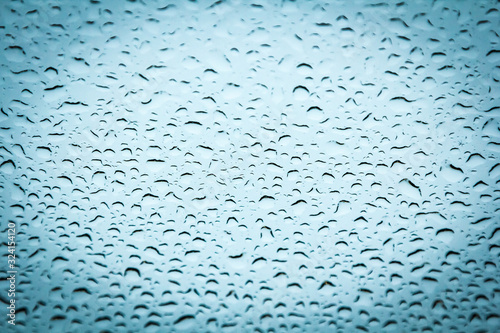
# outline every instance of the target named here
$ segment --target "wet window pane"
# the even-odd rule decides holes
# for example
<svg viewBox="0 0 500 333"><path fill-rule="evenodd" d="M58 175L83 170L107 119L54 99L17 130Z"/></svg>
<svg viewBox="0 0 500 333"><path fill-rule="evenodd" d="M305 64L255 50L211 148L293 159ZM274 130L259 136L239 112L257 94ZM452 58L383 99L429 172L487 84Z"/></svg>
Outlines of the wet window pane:
<svg viewBox="0 0 500 333"><path fill-rule="evenodd" d="M24 332L498 332L500 328L500 25L500 5L494 1L189 1L7 0L0 2L0 102L0 209L2 253L1 331ZM15 240L15 266L8 267L9 245ZM8 323L10 299L15 299L15 326ZM4 279L15 269L15 296L8 296L11 280Z"/></svg>

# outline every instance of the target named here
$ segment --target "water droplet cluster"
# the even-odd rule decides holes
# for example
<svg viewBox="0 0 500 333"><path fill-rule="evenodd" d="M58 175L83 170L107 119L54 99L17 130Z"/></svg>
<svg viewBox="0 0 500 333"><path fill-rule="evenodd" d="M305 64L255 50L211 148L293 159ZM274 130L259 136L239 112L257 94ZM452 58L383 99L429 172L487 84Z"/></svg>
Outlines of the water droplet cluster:
<svg viewBox="0 0 500 333"><path fill-rule="evenodd" d="M0 5L0 68L2 77L0 123L0 210L2 242L7 240L6 223L13 220L18 227L17 250L19 267L17 329L26 332L498 332L500 328L500 6L494 1L212 1L59 1L2 1Z"/></svg>

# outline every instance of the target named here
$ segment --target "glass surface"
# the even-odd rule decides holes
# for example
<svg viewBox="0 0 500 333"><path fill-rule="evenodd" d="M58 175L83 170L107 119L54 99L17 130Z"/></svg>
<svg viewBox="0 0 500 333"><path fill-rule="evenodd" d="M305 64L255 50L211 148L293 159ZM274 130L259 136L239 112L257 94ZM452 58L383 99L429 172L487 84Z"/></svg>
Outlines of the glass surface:
<svg viewBox="0 0 500 333"><path fill-rule="evenodd" d="M500 332L500 3L493 1L193 1L1 0L0 5L0 209L2 253L1 307L0 332ZM16 325L8 324L8 265L9 222L15 226Z"/></svg>

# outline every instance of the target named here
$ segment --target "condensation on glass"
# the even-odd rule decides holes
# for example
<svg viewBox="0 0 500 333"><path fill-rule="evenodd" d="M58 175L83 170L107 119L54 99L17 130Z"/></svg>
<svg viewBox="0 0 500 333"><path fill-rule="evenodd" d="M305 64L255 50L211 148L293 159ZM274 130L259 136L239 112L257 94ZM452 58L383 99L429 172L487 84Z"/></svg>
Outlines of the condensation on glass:
<svg viewBox="0 0 500 333"><path fill-rule="evenodd" d="M498 332L500 328L500 102L500 5L494 1L148 1L1 1L0 30L1 35L0 192L1 242L5 245L9 220L17 224L18 283L16 332ZM5 310L7 282L2 278L2 315ZM2 316L0 330L12 330ZM4 275L6 251L0 264Z"/></svg>

